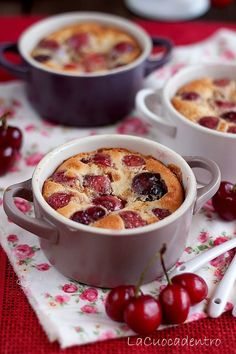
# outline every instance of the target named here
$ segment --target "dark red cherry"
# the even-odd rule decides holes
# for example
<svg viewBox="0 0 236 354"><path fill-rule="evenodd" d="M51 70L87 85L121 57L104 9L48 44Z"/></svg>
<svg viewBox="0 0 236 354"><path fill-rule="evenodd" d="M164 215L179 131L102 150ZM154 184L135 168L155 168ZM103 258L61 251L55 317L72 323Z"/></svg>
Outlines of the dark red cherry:
<svg viewBox="0 0 236 354"><path fill-rule="evenodd" d="M111 185L110 180L107 176L99 175L87 175L84 177L84 181L83 183L84 187L86 187L90 188L99 194L106 194L110 193L111 189Z"/></svg>
<svg viewBox="0 0 236 354"><path fill-rule="evenodd" d="M19 128L12 126L8 126L7 121L8 115L9 117L9 112L7 112L0 117L0 175L4 175L12 166L17 159L19 155L19 150L22 144L22 134Z"/></svg>
<svg viewBox="0 0 236 354"><path fill-rule="evenodd" d="M49 178L53 181L57 183L72 185L74 184L76 178L71 176L66 175L65 171L58 171L56 172Z"/></svg>
<svg viewBox="0 0 236 354"><path fill-rule="evenodd" d="M229 79L223 78L221 79L217 79L213 80L213 84L220 87L225 87L225 86L229 85L230 81Z"/></svg>
<svg viewBox="0 0 236 354"><path fill-rule="evenodd" d="M79 223L86 225L89 225L91 220L90 219L89 215L88 214L85 210L81 210L76 212L71 216L71 220L72 220Z"/></svg>
<svg viewBox="0 0 236 354"><path fill-rule="evenodd" d="M104 208L98 206L95 206L88 208L86 211L88 215L90 218L91 222L92 222L96 221L104 216L105 216L106 212L105 212Z"/></svg>
<svg viewBox="0 0 236 354"><path fill-rule="evenodd" d="M135 332L141 335L147 335L152 333L158 328L161 323L162 319L162 310L159 302L155 298L150 295L142 295L140 296L131 298L125 308L124 313L124 319L126 324Z"/></svg>
<svg viewBox="0 0 236 354"><path fill-rule="evenodd" d="M231 133L236 134L236 126L230 126L227 131L227 132Z"/></svg>
<svg viewBox="0 0 236 354"><path fill-rule="evenodd" d="M119 210L123 208L125 204L124 201L116 197L111 195L106 195L108 196L101 196L94 199L93 200L93 204L102 206L109 211L114 211Z"/></svg>
<svg viewBox="0 0 236 354"><path fill-rule="evenodd" d="M171 279L172 283L177 284L184 288L187 292L190 298L191 304L192 305L196 304L200 302L206 298L208 293L208 288L206 283L204 279L196 274L192 273L183 273L175 276Z"/></svg>
<svg viewBox="0 0 236 354"><path fill-rule="evenodd" d="M213 196L212 201L213 206L220 217L225 220L230 221L231 221L236 219L236 185L226 181L222 181L218 190L216 194Z"/></svg>
<svg viewBox="0 0 236 354"><path fill-rule="evenodd" d="M10 146L15 149L18 150L21 148L22 142L22 133L20 129L16 127L12 126L9 126L7 122L7 118L9 115L9 113L7 113L0 117L1 121L0 130L0 146Z"/></svg>
<svg viewBox="0 0 236 354"><path fill-rule="evenodd" d="M131 167L137 167L141 166L145 164L145 160L141 157L137 155L127 155L125 156L124 156L122 160L125 165Z"/></svg>
<svg viewBox="0 0 236 354"><path fill-rule="evenodd" d="M147 223L146 221L142 219L140 215L136 212L127 210L127 211L120 212L119 214L123 220L126 229L141 227L141 226L145 226Z"/></svg>
<svg viewBox="0 0 236 354"><path fill-rule="evenodd" d="M0 125L0 146L6 146L6 140L8 127L6 125L2 125L1 127Z"/></svg>
<svg viewBox="0 0 236 354"><path fill-rule="evenodd" d="M194 92L185 92L181 94L181 98L184 100L194 101L200 98L200 95L198 93Z"/></svg>
<svg viewBox="0 0 236 354"><path fill-rule="evenodd" d="M49 55L43 54L39 54L34 56L33 55L33 59L39 62L43 62L42 63L50 60L51 58L51 56Z"/></svg>
<svg viewBox="0 0 236 354"><path fill-rule="evenodd" d="M219 122L219 118L212 116L204 116L206 117L202 117L198 122L200 125L206 127L210 129L216 129L216 126L217 128Z"/></svg>
<svg viewBox="0 0 236 354"><path fill-rule="evenodd" d="M165 264L163 255L166 251L166 247L165 243L160 251L160 258L162 267L167 280L168 284L159 294L159 300L161 305L163 316L165 323L173 324L177 324L181 323L185 321L188 315L190 307L190 298L187 291L179 285L172 282L169 278Z"/></svg>
<svg viewBox="0 0 236 354"><path fill-rule="evenodd" d="M66 40L66 44L67 44L69 48L75 51L80 51L82 47L87 45L89 40L89 34L87 33L77 33L73 35Z"/></svg>
<svg viewBox="0 0 236 354"><path fill-rule="evenodd" d="M55 210L61 208L65 206L70 202L72 195L64 192L58 192L54 193L47 199L47 203Z"/></svg>
<svg viewBox="0 0 236 354"><path fill-rule="evenodd" d="M219 108L226 109L234 108L235 107L235 103L230 101L228 101L216 100L215 103Z"/></svg>
<svg viewBox="0 0 236 354"><path fill-rule="evenodd" d="M184 322L187 318L189 312L190 306L190 298L187 291L182 287L177 284L169 284L160 292L159 299L161 306L165 323L172 324L179 324Z"/></svg>
<svg viewBox="0 0 236 354"><path fill-rule="evenodd" d="M236 112L232 111L228 111L230 112L227 112L221 115L221 117L227 121L234 123L236 123Z"/></svg>
<svg viewBox="0 0 236 354"><path fill-rule="evenodd" d="M22 133L20 129L16 127L10 126L7 127L7 132L6 136L5 143L9 145L15 149L18 150L21 148L22 142Z"/></svg>
<svg viewBox="0 0 236 354"><path fill-rule="evenodd" d="M129 53L133 51L134 47L132 43L123 41L124 42L120 42L116 44L113 48L113 50L121 54L124 54Z"/></svg>
<svg viewBox="0 0 236 354"><path fill-rule="evenodd" d="M161 220L165 218L170 215L171 215L171 212L167 209L155 208L153 209L152 210L152 211L154 214L156 216Z"/></svg>
<svg viewBox="0 0 236 354"><path fill-rule="evenodd" d="M47 49L51 50L55 50L59 48L59 44L56 40L50 39L44 39L40 41L38 45L39 48Z"/></svg>
<svg viewBox="0 0 236 354"><path fill-rule="evenodd" d="M106 213L104 209L98 206L93 206L95 207L91 207L85 210L82 210L74 213L71 218L72 220L83 224L88 225L91 223L96 221L104 216L105 216Z"/></svg>
<svg viewBox="0 0 236 354"><path fill-rule="evenodd" d="M14 164L16 155L16 151L13 147L9 146L0 146L0 176L4 175L12 166Z"/></svg>
<svg viewBox="0 0 236 354"><path fill-rule="evenodd" d="M122 285L116 287L110 291L106 299L105 304L105 309L107 314L111 319L115 321L122 322L124 321L124 310L130 299L135 296L135 290L136 290L135 286L131 285Z"/></svg>
<svg viewBox="0 0 236 354"><path fill-rule="evenodd" d="M112 165L111 160L111 159L110 155L102 153L99 153L95 154L92 158L92 160L95 164L107 167L110 167Z"/></svg>
<svg viewBox="0 0 236 354"><path fill-rule="evenodd" d="M134 177L132 183L132 187L133 191L139 195L141 195L148 196L144 199L147 201L152 201L160 199L160 198L167 193L167 187L165 183L161 178L160 174L158 173L144 172L139 174Z"/></svg>

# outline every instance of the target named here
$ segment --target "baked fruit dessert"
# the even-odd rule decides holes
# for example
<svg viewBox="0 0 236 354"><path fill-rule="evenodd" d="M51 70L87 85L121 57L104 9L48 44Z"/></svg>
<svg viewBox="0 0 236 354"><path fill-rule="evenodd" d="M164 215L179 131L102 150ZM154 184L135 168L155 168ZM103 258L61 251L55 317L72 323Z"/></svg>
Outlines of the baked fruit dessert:
<svg viewBox="0 0 236 354"><path fill-rule="evenodd" d="M181 172L177 166L166 166L155 158L126 150L117 148L109 148L76 155L63 162L51 176L43 184L43 196L49 205L63 216L81 224L110 229L126 229L139 227L156 222L168 216L181 206L184 199L184 191L181 182Z"/></svg>
<svg viewBox="0 0 236 354"><path fill-rule="evenodd" d="M105 72L130 63L134 61L141 53L141 49L137 41L130 35L118 29L97 23L90 23L86 22L67 26L47 36L40 41L33 50L31 54L32 58L50 69L69 72L84 73Z"/></svg>
<svg viewBox="0 0 236 354"><path fill-rule="evenodd" d="M221 132L236 133L236 80L231 80L227 78L213 79L207 77L192 81L180 88L172 99L172 103L176 110L191 121L207 128L216 130Z"/></svg>

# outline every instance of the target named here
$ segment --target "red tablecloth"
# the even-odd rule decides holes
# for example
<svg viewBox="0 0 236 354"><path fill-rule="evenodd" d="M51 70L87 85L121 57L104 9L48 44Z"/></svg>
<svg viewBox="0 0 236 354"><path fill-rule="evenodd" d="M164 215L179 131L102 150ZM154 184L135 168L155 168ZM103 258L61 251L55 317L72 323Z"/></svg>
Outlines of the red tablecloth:
<svg viewBox="0 0 236 354"><path fill-rule="evenodd" d="M176 353L209 353L213 351L216 354L227 353L231 354L236 353L236 322L229 312L217 319L206 319L174 328L158 332L151 336L152 344L139 346L133 345L128 345L127 339L114 340L68 349L61 352L57 343L50 344L41 328L35 315L27 301L20 287L17 283L17 278L12 269L2 249L0 249L0 354L25 354L82 353L97 354L112 353L116 354L131 353L150 353L154 352L167 353L175 352ZM191 22L183 23L165 23L138 21L150 34L162 36L171 38L175 44L189 44L204 39L210 35L222 26L236 30L236 24L226 25L218 23ZM37 19L36 17L29 17L19 18L5 17L0 19L0 42L16 40L22 31ZM208 338L207 345L184 346L169 346L163 341L163 346L153 343L155 341L169 338L176 339L180 338L204 340L204 338ZM5 81L11 79L10 75L0 70L0 81ZM209 345L211 339L220 339L221 343L218 347ZM135 337L130 339L130 344L135 344Z"/></svg>

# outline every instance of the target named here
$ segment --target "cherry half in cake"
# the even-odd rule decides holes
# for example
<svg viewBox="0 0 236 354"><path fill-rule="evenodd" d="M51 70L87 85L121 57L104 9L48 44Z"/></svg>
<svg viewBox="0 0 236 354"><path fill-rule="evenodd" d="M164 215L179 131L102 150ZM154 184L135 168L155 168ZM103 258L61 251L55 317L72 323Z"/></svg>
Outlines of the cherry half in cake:
<svg viewBox="0 0 236 354"><path fill-rule="evenodd" d="M117 28L115 28L98 23L91 22L84 22L64 27L40 40L32 51L31 56L35 61L48 68L59 71L89 74L95 72L102 72L111 70L128 64L134 61L141 53L141 49L139 44L136 39L129 34Z"/></svg>
<svg viewBox="0 0 236 354"><path fill-rule="evenodd" d="M43 196L49 205L59 213L75 222L96 227L121 230L141 227L156 222L169 216L183 203L184 193L182 185L175 173L178 167L170 168L151 156L146 156L123 149L111 148L76 155L63 162L57 169L45 182L43 188Z"/></svg>
<svg viewBox="0 0 236 354"><path fill-rule="evenodd" d="M236 134L236 81L226 78L212 79L207 77L205 78L201 78L190 82L180 88L172 99L172 103L176 110L189 120L202 126L209 129L229 133Z"/></svg>

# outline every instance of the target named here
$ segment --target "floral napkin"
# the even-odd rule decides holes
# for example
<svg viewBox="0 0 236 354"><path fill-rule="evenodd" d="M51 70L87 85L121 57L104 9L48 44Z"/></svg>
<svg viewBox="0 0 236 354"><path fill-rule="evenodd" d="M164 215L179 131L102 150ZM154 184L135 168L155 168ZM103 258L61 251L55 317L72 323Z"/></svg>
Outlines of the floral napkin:
<svg viewBox="0 0 236 354"><path fill-rule="evenodd" d="M148 127L136 115L131 115L116 125L111 127L95 129L86 129L68 128L42 121L30 106L26 99L23 82L13 82L0 85L0 114L6 110L11 112L11 123L19 126L24 134L24 141L23 148L16 164L6 176L0 178L0 242L7 254L13 267L19 278L19 283L27 297L50 341L58 340L62 348L113 338L129 336L134 334L125 324L113 322L106 315L104 311L104 303L108 290L100 289L86 286L65 277L56 271L48 262L40 248L38 238L9 221L3 210L2 203L2 195L4 190L8 185L22 181L31 177L33 169L44 155L53 148L69 140L93 134L108 133L132 134L146 137L150 137ZM202 62L231 62L236 60L236 34L228 30L220 30L211 38L197 45L176 48L171 62L151 75L146 79L145 86L160 88L165 81L178 70L187 65ZM233 238L236 230L235 222L224 222L218 219L209 201L198 215L194 216L187 245L181 258L179 264L214 246ZM210 296L216 285L222 277L234 254L234 251L228 251L205 265L198 273L207 281ZM206 310L207 300L191 308L187 322L207 317ZM143 293L149 293L156 296L166 283L164 278L159 281L155 281L142 287ZM33 215L32 205L28 202L19 198L15 202L17 207L24 213ZM233 304L236 300L236 286L231 294L226 310L232 309Z"/></svg>

